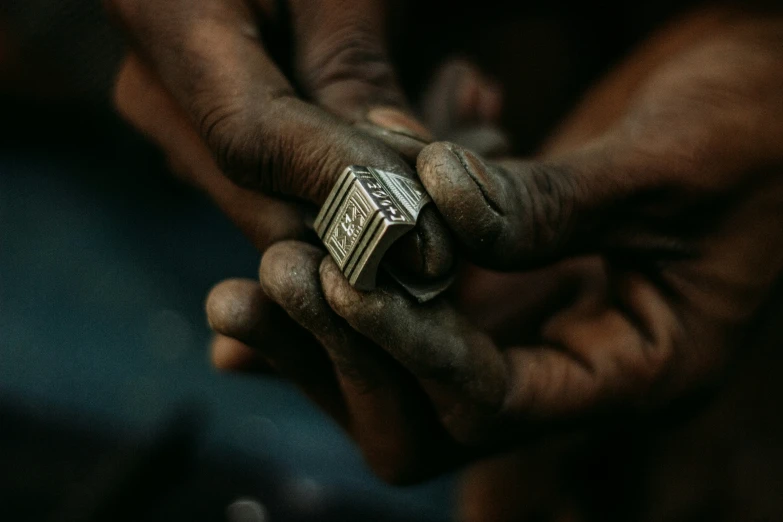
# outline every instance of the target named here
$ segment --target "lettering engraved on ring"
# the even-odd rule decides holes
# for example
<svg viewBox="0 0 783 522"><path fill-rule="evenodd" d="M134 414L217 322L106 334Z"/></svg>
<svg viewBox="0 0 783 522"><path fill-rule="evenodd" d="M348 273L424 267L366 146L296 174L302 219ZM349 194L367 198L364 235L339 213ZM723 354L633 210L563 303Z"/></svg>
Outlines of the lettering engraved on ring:
<svg viewBox="0 0 783 522"><path fill-rule="evenodd" d="M420 184L413 178L368 167L352 166L343 171L314 222L313 226L329 252L351 284L360 289L372 289L375 284L375 278L381 259L392 243L415 226L420 209L431 200Z"/></svg>

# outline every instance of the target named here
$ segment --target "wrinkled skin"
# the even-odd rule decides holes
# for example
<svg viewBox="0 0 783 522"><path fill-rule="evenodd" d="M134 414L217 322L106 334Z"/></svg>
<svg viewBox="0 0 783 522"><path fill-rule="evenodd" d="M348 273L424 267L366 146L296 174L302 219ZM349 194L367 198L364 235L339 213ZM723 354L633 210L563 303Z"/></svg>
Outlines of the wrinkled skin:
<svg viewBox="0 0 783 522"><path fill-rule="evenodd" d="M431 144L418 156L417 171L465 256L476 266L465 267L457 293L420 306L391 282L372 293L354 291L321 249L298 242L281 242L267 251L260 269L260 286L243 280L225 283L214 290L207 308L214 327L243 347L221 345L222 355L252 347L335 416L356 439L371 466L388 481L409 482L552 433L583 433L601 424L663 410L678 400L721 383L739 355L746 329L763 309L783 265L783 19L707 10L663 29L593 90L537 158L490 161L452 142ZM255 308L268 306L267 295L318 341L289 344L283 352L263 335ZM484 478L468 488L462 516L471 520L522 519L523 512L493 507L492 480L506 473L501 466L483 468ZM550 517L580 519L566 501ZM549 463L545 451L538 455L544 470ZM299 360L311 361L304 373Z"/></svg>
<svg viewBox="0 0 783 522"><path fill-rule="evenodd" d="M105 0L111 14L127 34L132 50L120 71L115 90L116 105L125 118L160 145L179 176L207 192L262 252L271 244L282 239L310 239L308 225L346 165L367 165L413 175L410 163L433 136L411 114L387 57L385 38L385 6L382 0L291 0L286 2L226 0ZM395 244L390 254L401 273L435 281L448 275L453 265L449 236L433 208L422 212L420 226ZM271 51L285 40L294 54Z"/></svg>

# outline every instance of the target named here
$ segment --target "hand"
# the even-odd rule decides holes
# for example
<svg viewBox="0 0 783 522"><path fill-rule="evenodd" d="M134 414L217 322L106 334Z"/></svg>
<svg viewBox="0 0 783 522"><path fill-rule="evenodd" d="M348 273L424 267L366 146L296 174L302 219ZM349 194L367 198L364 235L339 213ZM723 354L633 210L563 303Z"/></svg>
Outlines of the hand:
<svg viewBox="0 0 783 522"><path fill-rule="evenodd" d="M538 160L491 162L455 145L439 143L426 148L418 160L418 173L467 256L481 267L520 273L502 276L473 271L457 304L444 298L419 306L392 284L372 293L355 292L321 250L292 241L270 249L261 266L262 289L319 340L332 362L327 371L342 401L341 417L371 463L384 477L406 481L517 443L547 428L602 415L656 408L716 380L736 352L742 333L759 311L783 266L783 121L781 21L738 16L692 33L692 25L650 44L658 53L646 49L593 94L550 151ZM666 44L690 34L674 51ZM587 118L603 104L604 118Z"/></svg>
<svg viewBox="0 0 783 522"><path fill-rule="evenodd" d="M216 286L208 297L207 310L210 324L217 333L212 348L213 362L218 369L254 373L272 370L299 385L305 393L347 429L351 430L352 420L339 380L340 372L335 373L331 355L267 295L257 282L246 280L228 280ZM423 100L424 107L441 106L443 110L431 112L437 119L428 119L429 124L455 139L489 155L499 154L509 149L506 137L496 128L500 110L486 110L490 107L500 108L501 96L496 85L483 76L475 67L459 59L447 63L439 69ZM404 467L414 469L409 463L377 470L390 480L412 481L419 478L419 473L404 477ZM368 439L372 437L373 426L366 430L356 426ZM381 454L375 460L379 463L386 460L387 454ZM372 408L375 400L369 395L367 407ZM325 254L314 248L319 259ZM384 361L379 366L379 371L384 372ZM298 295L291 294L290 298L295 301ZM439 466L427 473L440 471Z"/></svg>
<svg viewBox="0 0 783 522"><path fill-rule="evenodd" d="M108 0L109 9L128 34L134 50L120 71L115 97L122 114L163 148L176 172L208 193L262 251L276 240L308 237L307 223L325 199L342 170L351 163L413 174L408 162L431 138L426 129L411 116L385 51L386 10L381 0L352 1L349 9L343 0L291 0L285 3L230 0ZM452 264L447 235L432 208L420 215L420 226L395 245L391 257L416 275L434 279L446 275Z"/></svg>

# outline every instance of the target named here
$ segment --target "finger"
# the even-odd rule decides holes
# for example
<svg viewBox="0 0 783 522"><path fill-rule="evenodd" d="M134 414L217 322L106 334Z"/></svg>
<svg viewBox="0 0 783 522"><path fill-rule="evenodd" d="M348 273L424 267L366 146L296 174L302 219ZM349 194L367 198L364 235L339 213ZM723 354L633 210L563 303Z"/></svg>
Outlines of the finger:
<svg viewBox="0 0 783 522"><path fill-rule="evenodd" d="M421 105L425 120L441 140L450 141L486 157L502 157L508 154L511 147L509 138L500 128L500 116L502 108L502 94L498 84L487 79L475 65L463 59L451 59L439 67L422 97Z"/></svg>
<svg viewBox="0 0 783 522"><path fill-rule="evenodd" d="M683 238L684 225L694 228L707 225L693 220L686 224L679 219L685 201L673 198L663 187L680 187L683 194L709 196L710 192L691 186L678 177L683 167L675 155L651 156L617 136L607 136L564 157L539 160L509 160L492 163L454 144L438 143L428 146L419 157L418 166L420 177L440 212L468 256L480 265L502 270L538 267L568 257L618 249L627 253L654 252L660 256L680 257L692 254Z"/></svg>
<svg viewBox="0 0 783 522"><path fill-rule="evenodd" d="M503 104L503 95L500 86L486 77L475 64L461 58L452 58L439 67L424 94L422 101L422 110L426 122L439 137L455 141L447 137L457 129L472 127L497 126L500 122Z"/></svg>
<svg viewBox="0 0 783 522"><path fill-rule="evenodd" d="M675 358L674 345L686 343L698 352L698 342L687 337L681 320L670 306L664 293L643 277L636 274L624 274L609 282L612 288L603 295L586 295L550 318L542 327L541 345L537 347L518 347L506 351L510 383L506 406L508 416L530 420L571 420L609 411L660 406L682 390L680 383L674 384L683 364L681 357ZM689 374L687 381L694 382Z"/></svg>
<svg viewBox="0 0 783 522"><path fill-rule="evenodd" d="M331 259L322 263L321 276L325 295L331 307L356 330L374 341L417 377L433 402L445 427L459 441L465 444L495 444L522 431L529 435L547 424L579 419L607 408L647 406L669 397L662 390L673 370L673 342L682 336L681 325L662 295L652 284L637 276L629 276L623 281L622 298L627 301L632 295L638 316L635 320L618 310L609 299L589 295L544 323L540 344L499 350L488 337L441 299L420 306L395 288L389 287L373 292L360 292L349 286ZM636 321L648 325L649 330L641 331Z"/></svg>
<svg viewBox="0 0 783 522"><path fill-rule="evenodd" d="M219 334L215 334L210 347L210 355L213 366L220 371L225 371L255 374L272 372L272 368L263 357L254 349L238 340Z"/></svg>
<svg viewBox="0 0 783 522"><path fill-rule="evenodd" d="M290 316L314 335L325 349L333 363L351 418L350 431L359 444L368 462L379 475L391 482L402 483L420 479L442 470L450 449L414 379L401 368L398 363L354 331L330 309L321 292L318 276L319 267L325 254L317 248L299 242L283 242L271 248L263 258L260 274L264 290L282 306Z"/></svg>
<svg viewBox="0 0 783 522"><path fill-rule="evenodd" d="M331 362L312 337L289 318L263 291L256 281L243 279L225 280L212 289L207 299L206 308L209 324L214 331L254 349L258 355L264 359L282 376L298 384L306 395L343 426L348 426L348 416L339 386L334 377Z"/></svg>
<svg viewBox="0 0 783 522"><path fill-rule="evenodd" d="M465 444L472 444L486 436L485 430L495 428L494 421L503 406L506 390L506 371L503 358L489 337L470 326L466 320L442 300L432 301L422 305L395 289L384 289L369 293L356 291L347 282L331 259L325 259L321 266L320 274L325 296L333 310L347 321L352 327L378 344L418 379L432 401L442 423L456 440Z"/></svg>
<svg viewBox="0 0 783 522"><path fill-rule="evenodd" d="M284 239L308 239L312 234L305 225L309 211L296 204L281 201L233 184L222 174L183 112L150 70L132 54L123 64L115 89L115 98L118 109L130 122L161 146L167 152L171 164L187 181L196 185L209 194L216 203L256 246L262 252L271 244ZM420 216L420 225L415 232L404 237L391 247L389 260L397 266L405 267L415 275L436 279L451 270L452 261L449 237L432 208L424 208Z"/></svg>
<svg viewBox="0 0 783 522"><path fill-rule="evenodd" d="M662 33L646 52L634 57L587 101L595 107L584 106L562 132L562 137L547 147L559 153L534 161L488 164L468 152L441 144L432 145L419 156L418 171L442 214L468 244L468 250L483 257L485 263L505 267L539 263L586 249L615 248L636 254L653 252L674 256L694 254L684 249L684 235L693 237L712 229L717 223L707 215L735 190L744 190L766 167L765 159L776 155L769 140L781 135L778 112L779 75L770 75L768 63L778 59L779 46L759 45L767 36L747 40L732 31L721 30L705 40L703 32L715 19L692 34ZM673 53L671 45L692 47L688 53ZM653 65L668 61L665 67L643 67L636 58ZM594 107L603 117L595 119ZM759 134L759 124L767 130Z"/></svg>
<svg viewBox="0 0 783 522"><path fill-rule="evenodd" d="M471 259L485 266L504 269L534 266L576 251L574 241L584 239L584 235L574 234L574 228L589 229L588 212L592 202L584 192L575 173L569 170L534 162L519 162L506 166L486 162L470 151L449 143L438 143L430 146L423 151L418 160L420 177L440 212Z"/></svg>
<svg viewBox="0 0 783 522"><path fill-rule="evenodd" d="M413 116L399 83L388 53L387 30L388 15L387 2L382 0L323 0L316 2L308 0L296 0L290 3L295 37L298 44L296 63L298 77L306 96L328 111L381 139L413 161L422 148L433 139L431 133Z"/></svg>
<svg viewBox="0 0 783 522"><path fill-rule="evenodd" d="M298 206L261 195L253 191L239 187L225 178L205 147L183 111L149 69L132 55L122 67L115 90L116 104L122 114L146 134L156 141L170 157L172 163L190 181L205 190L261 251L274 242L282 239L306 238L309 234L304 219L305 212ZM424 208L420 216L419 225L414 233L407 235L393 245L390 254L392 260L412 273L425 278L437 279L448 273L452 264L449 236L432 208ZM370 158L366 158L365 164L374 164ZM305 135L303 141L310 141Z"/></svg>
<svg viewBox="0 0 783 522"><path fill-rule="evenodd" d="M240 2L225 0L151 2L142 0L112 0L115 10L140 51L187 114L213 153L221 170L238 184L259 189L264 192L300 198L322 205L343 168L351 164L370 165L403 173L411 173L410 169L392 149L366 136L346 123L297 98L291 85L265 52L260 40L261 36L252 11Z"/></svg>
<svg viewBox="0 0 783 522"><path fill-rule="evenodd" d="M309 233L305 223L305 211L299 207L238 186L230 182L221 172L185 114L148 68L132 54L123 64L116 83L115 98L117 108L124 117L165 151L173 170L190 183L205 191L254 244L261 252L275 242L285 239L305 238Z"/></svg>

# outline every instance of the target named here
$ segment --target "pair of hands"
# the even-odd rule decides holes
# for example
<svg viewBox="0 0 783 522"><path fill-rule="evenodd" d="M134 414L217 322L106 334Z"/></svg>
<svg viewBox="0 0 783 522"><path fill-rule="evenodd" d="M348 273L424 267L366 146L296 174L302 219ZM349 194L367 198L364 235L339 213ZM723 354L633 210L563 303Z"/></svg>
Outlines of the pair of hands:
<svg viewBox="0 0 783 522"><path fill-rule="evenodd" d="M211 325L222 335L218 357L224 367L246 365L249 347L327 410L357 440L371 466L386 480L412 482L485 454L521 443L554 427L599 416L660 406L715 379L734 355L743 331L761 308L783 266L783 86L782 19L725 11L703 11L662 31L592 91L538 158L489 161L454 143L427 144L427 131L411 117L383 45L385 13L380 2L289 1L286 14L262 2L113 0L112 6L136 45L118 80L117 103L124 115L165 149L175 170L208 192L264 253L258 282L230 281L216 287L207 303ZM454 293L421 305L389 281L370 294L352 290L323 250L310 244L307 223L346 164L366 164L407 173L415 156L417 173L433 199L416 232L395 248L395 261L420 277L439 278L454 265L453 249L472 264L463 268ZM498 98L478 81L468 112L474 120L491 119ZM294 54L273 53L284 14L291 25Z"/></svg>

